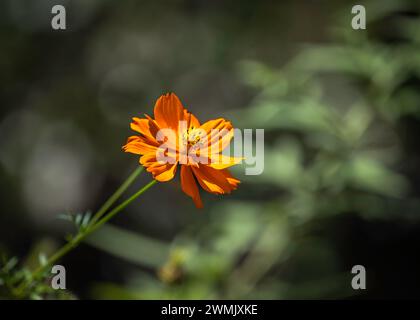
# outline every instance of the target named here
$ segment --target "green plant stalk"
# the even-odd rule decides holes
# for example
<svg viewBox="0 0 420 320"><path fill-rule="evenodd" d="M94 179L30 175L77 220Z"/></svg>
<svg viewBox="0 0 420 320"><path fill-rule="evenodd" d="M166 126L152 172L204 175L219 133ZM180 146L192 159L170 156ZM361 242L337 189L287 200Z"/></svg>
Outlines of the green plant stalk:
<svg viewBox="0 0 420 320"><path fill-rule="evenodd" d="M97 223L89 227L82 233L80 233L57 251L57 252L50 257L45 264L38 267L32 274L29 282L24 282L17 290L18 296L25 292L24 291L31 283L33 281L38 279L46 269L57 261L73 249L89 235L95 231L101 226L107 222L113 217L128 206L132 202L138 197L145 192L157 182L156 180L152 180L152 181L138 191L126 200L112 210L107 214L100 219Z"/></svg>
<svg viewBox="0 0 420 320"><path fill-rule="evenodd" d="M95 224L120 197L128 188L131 185L144 169L141 165L134 170L134 171L123 183L110 197L101 207L94 215L88 225L89 226L91 226Z"/></svg>
<svg viewBox="0 0 420 320"><path fill-rule="evenodd" d="M155 184L157 183L157 180L153 180L143 187L129 198L112 210L87 231L85 233L83 238L92 233L96 230L101 226L107 222L112 218L118 213L126 207L133 201L142 194Z"/></svg>

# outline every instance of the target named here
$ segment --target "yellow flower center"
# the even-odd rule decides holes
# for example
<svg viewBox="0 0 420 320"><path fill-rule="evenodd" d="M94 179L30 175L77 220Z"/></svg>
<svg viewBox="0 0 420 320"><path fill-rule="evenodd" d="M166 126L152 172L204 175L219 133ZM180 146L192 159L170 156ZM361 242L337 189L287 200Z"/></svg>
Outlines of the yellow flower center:
<svg viewBox="0 0 420 320"><path fill-rule="evenodd" d="M183 137L184 141L189 147L194 145L200 142L201 137L200 136L201 131L196 128L192 127L185 132Z"/></svg>

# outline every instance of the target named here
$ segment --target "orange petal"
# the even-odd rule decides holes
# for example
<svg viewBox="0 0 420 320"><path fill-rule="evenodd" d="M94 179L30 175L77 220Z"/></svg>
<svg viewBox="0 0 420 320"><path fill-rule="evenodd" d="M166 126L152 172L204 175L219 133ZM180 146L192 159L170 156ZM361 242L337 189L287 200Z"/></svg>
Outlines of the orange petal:
<svg viewBox="0 0 420 320"><path fill-rule="evenodd" d="M227 169L223 169L225 170L220 170L220 171L226 178L228 182L231 186L233 190L236 190L237 186L240 184L240 180L237 179L233 177Z"/></svg>
<svg viewBox="0 0 420 320"><path fill-rule="evenodd" d="M210 131L214 129L221 131L223 129L229 130L233 129L233 127L230 121L226 120L223 118L220 118L212 120L206 122L199 127L201 128L207 132L208 134L212 132Z"/></svg>
<svg viewBox="0 0 420 320"><path fill-rule="evenodd" d="M152 173L154 178L159 181L161 182L165 182L170 180L174 178L176 171L177 165L178 163L171 164L168 163L157 166L151 169L149 168L146 170Z"/></svg>
<svg viewBox="0 0 420 320"><path fill-rule="evenodd" d="M184 119L186 119L187 123L188 129L193 128L198 128L200 127L200 123L198 119L191 113L184 109Z"/></svg>
<svg viewBox="0 0 420 320"><path fill-rule="evenodd" d="M154 120L137 118L138 117L133 117L133 121L130 125L131 129L143 135L146 139L150 141L151 144L158 145L156 141L156 135L159 129L155 123L154 124Z"/></svg>
<svg viewBox="0 0 420 320"><path fill-rule="evenodd" d="M226 156L222 154L212 154L209 161L208 166L218 170L225 169L232 166L237 164L244 159L241 157L232 157Z"/></svg>
<svg viewBox="0 0 420 320"><path fill-rule="evenodd" d="M132 136L128 138L126 145L123 146L123 150L130 153L143 155L144 154L151 152L155 152L156 150L156 146L150 145L148 140L144 138L137 136Z"/></svg>
<svg viewBox="0 0 420 320"><path fill-rule="evenodd" d="M181 168L181 175L180 173L181 181L181 186L184 193L185 193L192 198L197 208L202 208L203 206L197 185L191 170L189 166L182 165Z"/></svg>
<svg viewBox="0 0 420 320"><path fill-rule="evenodd" d="M156 152L150 152L145 154L141 157L140 158L140 164L141 164L147 168L148 167L152 165L157 162L156 157Z"/></svg>
<svg viewBox="0 0 420 320"><path fill-rule="evenodd" d="M155 105L154 112L155 119L160 128L169 128L178 131L179 121L184 120L184 108L178 97L173 93L169 93L161 96L157 101Z"/></svg>
<svg viewBox="0 0 420 320"><path fill-rule="evenodd" d="M205 151L203 148L203 152L210 154L219 152L226 148L229 144L234 135L234 131L231 122L226 120L222 118L218 118L220 119L211 120L203 124L200 128L204 130L207 134L207 147Z"/></svg>
<svg viewBox="0 0 420 320"><path fill-rule="evenodd" d="M171 180L175 175L178 162L172 163L174 164L168 163L161 163L157 161L155 152L150 152L140 157L140 163L145 167L148 172L152 173L154 179L159 180L157 181L163 182Z"/></svg>
<svg viewBox="0 0 420 320"><path fill-rule="evenodd" d="M202 188L211 193L220 194L230 193L233 189L224 173L219 170L214 169L205 165L200 165L199 168L191 167L198 181Z"/></svg>
<svg viewBox="0 0 420 320"><path fill-rule="evenodd" d="M232 129L229 130L225 128L219 131L215 131L215 133L211 133L211 136L209 140L210 152L213 153L220 152L224 150L230 143L234 135L234 130Z"/></svg>

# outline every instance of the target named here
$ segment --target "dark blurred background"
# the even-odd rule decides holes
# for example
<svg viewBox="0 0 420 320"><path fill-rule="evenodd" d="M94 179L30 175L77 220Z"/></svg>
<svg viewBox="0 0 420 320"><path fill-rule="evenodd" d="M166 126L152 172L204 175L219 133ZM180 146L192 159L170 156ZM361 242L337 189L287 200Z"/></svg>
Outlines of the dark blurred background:
<svg viewBox="0 0 420 320"><path fill-rule="evenodd" d="M167 91L175 92L186 107L203 121L219 117L229 118L237 128L265 128L265 170L260 176L245 176L243 165L232 170L243 183L231 196L218 197L202 193L206 207L199 212L180 188L179 178L154 187L61 261L67 271L68 297L84 299L249 298L283 299L346 298L418 298L420 285L420 180L418 140L420 136L420 3L416 1L215 1L193 0L160 1L50 0L1 0L0 5L0 250L2 257L18 257L18 267L35 267L39 253L48 255L64 242L64 235L72 230L68 223L56 218L61 213L95 211L138 165L138 157L120 151L130 133L130 117L151 114L156 98ZM51 30L51 7L62 3L67 11L67 30ZM367 13L367 30L351 29L351 7L363 3ZM363 265L367 271L367 290L352 290L352 266ZM152 179L145 172L126 195Z"/></svg>

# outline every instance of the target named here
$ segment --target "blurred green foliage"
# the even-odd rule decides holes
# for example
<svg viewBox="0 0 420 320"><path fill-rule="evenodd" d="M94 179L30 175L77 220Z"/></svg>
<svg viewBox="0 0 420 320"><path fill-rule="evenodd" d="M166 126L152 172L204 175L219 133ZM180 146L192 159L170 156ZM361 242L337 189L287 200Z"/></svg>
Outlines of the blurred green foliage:
<svg viewBox="0 0 420 320"><path fill-rule="evenodd" d="M417 86L410 85L411 78L420 78L420 67L418 33L420 20L401 16L398 20L398 36L405 41L391 45L379 39L369 38L367 32L354 32L345 23L334 28L334 42L305 48L279 70L255 61L244 61L239 64L239 74L245 83L254 88L257 93L247 109L230 112L230 117L239 128L264 128L266 140L265 151L265 172L260 176L242 176L243 188L252 193L251 197L233 201L225 199L211 210L208 223L197 227L191 226L171 243L171 253L159 279L151 277L146 283L127 283L127 290L114 284L97 284L93 290L93 296L101 298L191 299L234 298L317 298L350 297L356 294L350 287L350 266L340 266L333 246L311 232L312 225L323 222L323 218L353 211L365 219L397 219L418 218L419 202L409 197L410 182L397 168L401 160L401 144L396 127L400 118L407 115L420 116L420 106ZM396 210L390 203L402 207L415 203L411 210ZM373 18L380 19L392 13L383 9ZM368 7L369 13L380 9L378 2ZM305 274L291 276L290 267ZM236 174L242 174L242 168L236 168Z"/></svg>

